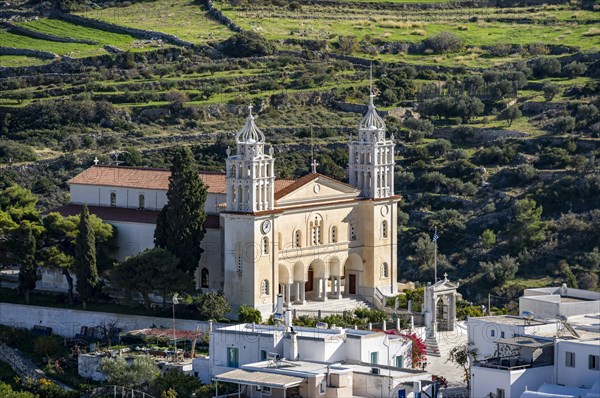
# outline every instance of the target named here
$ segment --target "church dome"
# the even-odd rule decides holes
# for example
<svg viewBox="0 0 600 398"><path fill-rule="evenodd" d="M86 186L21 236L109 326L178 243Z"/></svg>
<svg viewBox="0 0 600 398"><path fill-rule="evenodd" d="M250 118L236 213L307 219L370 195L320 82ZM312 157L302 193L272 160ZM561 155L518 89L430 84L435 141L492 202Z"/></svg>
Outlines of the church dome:
<svg viewBox="0 0 600 398"><path fill-rule="evenodd" d="M364 117L361 120L359 124L359 130L383 130L386 126L384 120L378 114L374 105L374 94L371 94L370 97L368 110Z"/></svg>
<svg viewBox="0 0 600 398"><path fill-rule="evenodd" d="M265 137L261 130L256 126L254 122L254 118L251 112L251 107L249 107L250 112L248 116L245 124L242 128L236 135L236 139L237 143L244 143L251 144L260 143L264 143Z"/></svg>

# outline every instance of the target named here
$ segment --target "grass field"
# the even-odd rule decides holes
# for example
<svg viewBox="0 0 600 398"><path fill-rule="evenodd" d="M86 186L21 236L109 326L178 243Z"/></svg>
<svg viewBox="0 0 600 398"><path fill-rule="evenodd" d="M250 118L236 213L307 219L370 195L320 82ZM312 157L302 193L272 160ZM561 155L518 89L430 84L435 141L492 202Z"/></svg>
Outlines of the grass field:
<svg viewBox="0 0 600 398"><path fill-rule="evenodd" d="M196 43L203 43L213 40L224 40L233 34L229 29L207 17L206 13L199 4L191 0L158 0L151 2L144 2L125 7L103 9L82 13L80 15L121 25L144 29L159 31L175 35L184 40Z"/></svg>
<svg viewBox="0 0 600 398"><path fill-rule="evenodd" d="M9 67L14 67L34 65L40 65L45 64L51 62L51 60L44 60L32 57L24 56L0 55L0 66Z"/></svg>
<svg viewBox="0 0 600 398"><path fill-rule="evenodd" d="M22 23L20 25L29 29L35 31L60 37L80 39L90 40L102 45L112 45L121 48L128 48L137 40L133 37L128 35L109 32L97 29L90 28L55 19L38 19L38 20Z"/></svg>
<svg viewBox="0 0 600 398"><path fill-rule="evenodd" d="M106 50L102 46L111 45L125 51L144 51L154 48L154 45L143 42L129 35L114 33L86 27L60 20L44 18L23 23L19 25L34 31L59 37L83 39L93 41L98 44L69 43L57 42L29 37L0 30L0 42L2 46L48 51L63 56L67 56L75 58L94 56L106 54ZM51 62L48 60L41 60L33 57L11 56L1 56L0 61L0 66L13 66L36 65Z"/></svg>
<svg viewBox="0 0 600 398"><path fill-rule="evenodd" d="M523 45L533 43L556 44L580 47L585 50L600 50L600 36L585 36L591 27L578 17L577 22L570 21L553 25L517 23L509 23L497 21L468 22L466 10L457 10L458 14L466 17L458 20L450 17L444 18L442 13L438 11L416 13L411 21L405 21L406 15L395 11L377 11L361 14L343 14L348 16L342 19L334 12L317 13L311 11L295 13L282 11L272 14L265 13L260 10L254 11L246 11L224 6L223 12L243 27L260 33L271 39L277 40L291 38L326 40L334 42L337 36L353 36L362 41L365 37L375 38L390 42L420 42L426 38L445 31L450 32L463 39L465 44L472 46L488 46L502 43ZM446 15L451 14L456 10L445 10ZM485 14L485 9L480 12Z"/></svg>

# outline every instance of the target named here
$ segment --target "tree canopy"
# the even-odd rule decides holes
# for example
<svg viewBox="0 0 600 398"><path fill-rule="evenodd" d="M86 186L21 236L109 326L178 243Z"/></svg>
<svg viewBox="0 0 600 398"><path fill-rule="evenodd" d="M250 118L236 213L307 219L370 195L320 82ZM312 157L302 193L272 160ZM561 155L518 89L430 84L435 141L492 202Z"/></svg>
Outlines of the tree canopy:
<svg viewBox="0 0 600 398"><path fill-rule="evenodd" d="M146 310L150 310L150 302L149 295L154 292L161 292L164 296L171 292L193 290L193 285L192 280L187 273L177 268L179 260L169 252L162 248L148 249L138 255L128 258L110 272L111 281L116 286L125 289L130 289L138 293L142 296Z"/></svg>
<svg viewBox="0 0 600 398"><path fill-rule="evenodd" d="M79 224L75 247L74 268L77 279L76 285L78 294L82 301L84 309L88 300L94 296L96 286L99 280L96 264L96 258L95 237L87 206L83 206Z"/></svg>
<svg viewBox="0 0 600 398"><path fill-rule="evenodd" d="M207 188L200 179L196 169L193 155L188 147L179 147L175 152L172 163L171 172L167 194L168 202L159 213L154 238L155 245L166 249L180 260L178 268L193 275L198 265L202 251L200 245L205 233L204 222L206 217L204 206L207 194Z"/></svg>

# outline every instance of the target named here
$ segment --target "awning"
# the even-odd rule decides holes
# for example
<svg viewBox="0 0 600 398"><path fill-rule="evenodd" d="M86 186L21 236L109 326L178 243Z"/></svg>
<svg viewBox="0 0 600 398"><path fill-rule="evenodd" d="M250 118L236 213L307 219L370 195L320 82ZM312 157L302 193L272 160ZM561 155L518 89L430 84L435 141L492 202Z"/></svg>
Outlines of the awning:
<svg viewBox="0 0 600 398"><path fill-rule="evenodd" d="M279 374L259 371L248 371L240 369L231 371L214 376L214 381L226 382L238 384L251 385L255 386L276 388L281 389L285 389L297 386L303 382L303 378Z"/></svg>

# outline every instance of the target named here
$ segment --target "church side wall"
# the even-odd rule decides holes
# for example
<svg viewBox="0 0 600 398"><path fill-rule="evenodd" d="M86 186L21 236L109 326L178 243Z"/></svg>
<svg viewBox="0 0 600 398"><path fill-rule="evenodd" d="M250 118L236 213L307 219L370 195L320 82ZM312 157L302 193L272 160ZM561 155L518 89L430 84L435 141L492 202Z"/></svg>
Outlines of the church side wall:
<svg viewBox="0 0 600 398"><path fill-rule="evenodd" d="M166 190L162 190L104 186L77 184L70 185L70 203L75 204L109 207L111 206L110 199L111 193L116 193L116 207L123 208L136 209L140 207L139 196L144 194L144 208L148 210L161 210L167 202ZM225 194L208 193L205 205L205 212L214 214L218 212L218 205L225 202Z"/></svg>
<svg viewBox="0 0 600 398"><path fill-rule="evenodd" d="M222 264L223 264L222 251L222 231L219 229L207 229L201 244L201 247L204 251L201 256L197 274L196 275L196 286L202 288L201 271L203 268L207 268L209 272L209 289L214 290L223 290L224 276Z"/></svg>
<svg viewBox="0 0 600 398"><path fill-rule="evenodd" d="M116 193L116 207L135 209L139 208L139 195L144 195L144 208L148 210L161 210L167 201L166 195L166 191L158 190L118 187L72 184L70 187L70 203L77 204L86 204L92 206L100 206L111 207L110 199L111 193Z"/></svg>
<svg viewBox="0 0 600 398"><path fill-rule="evenodd" d="M147 249L154 247L154 232L156 225L152 224L138 223L106 220L118 230L118 243L119 249L117 257L117 261L124 261L128 256L133 256Z"/></svg>

